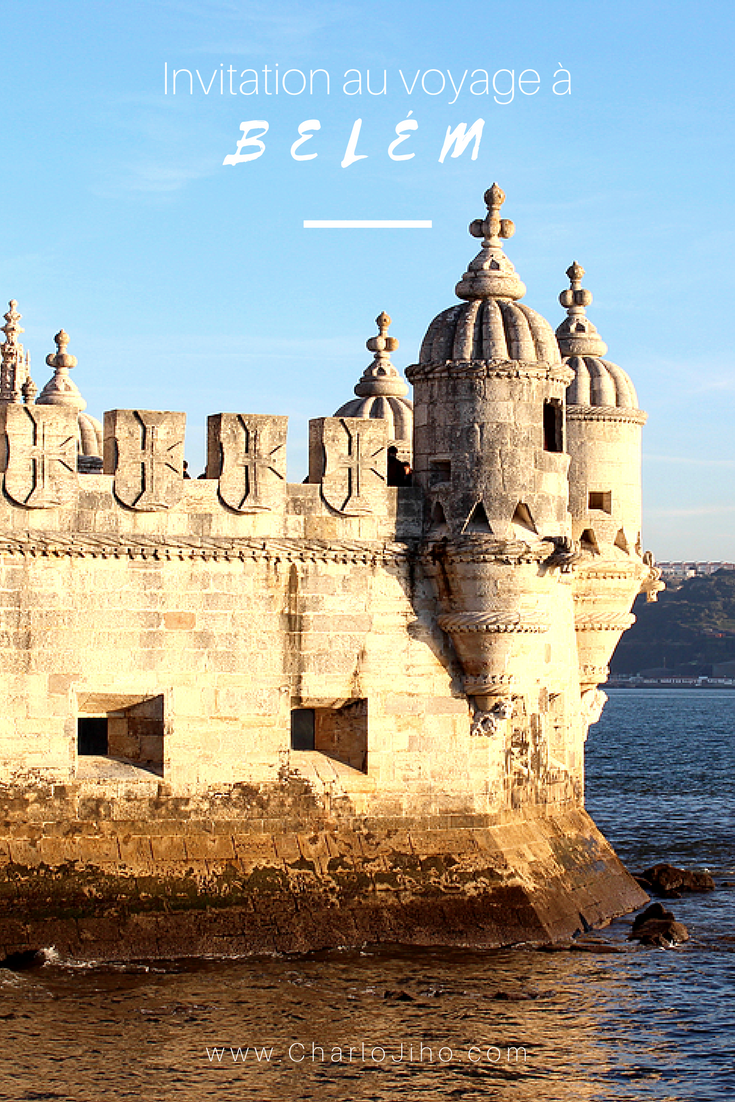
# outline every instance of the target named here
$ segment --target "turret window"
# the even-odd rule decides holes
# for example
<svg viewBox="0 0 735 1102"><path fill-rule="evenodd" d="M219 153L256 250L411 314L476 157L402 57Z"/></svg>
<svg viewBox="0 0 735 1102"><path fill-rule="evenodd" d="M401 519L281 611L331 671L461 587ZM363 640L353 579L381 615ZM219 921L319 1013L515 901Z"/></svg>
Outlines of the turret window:
<svg viewBox="0 0 735 1102"><path fill-rule="evenodd" d="M447 459L431 459L429 463L429 485L432 487L451 482L451 461Z"/></svg>
<svg viewBox="0 0 735 1102"><path fill-rule="evenodd" d="M588 497L588 510L598 510L603 511L609 514L612 512L612 491L590 491Z"/></svg>
<svg viewBox="0 0 735 1102"><path fill-rule="evenodd" d="M551 399L544 402L543 413L543 425L544 447L545 451L558 453L563 451L563 409L562 402L558 399Z"/></svg>

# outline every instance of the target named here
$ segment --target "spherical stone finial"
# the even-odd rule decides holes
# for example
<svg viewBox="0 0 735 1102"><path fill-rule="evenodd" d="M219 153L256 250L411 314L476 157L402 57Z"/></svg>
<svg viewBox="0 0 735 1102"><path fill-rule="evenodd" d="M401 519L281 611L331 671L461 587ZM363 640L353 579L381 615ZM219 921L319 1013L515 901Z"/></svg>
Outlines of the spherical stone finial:
<svg viewBox="0 0 735 1102"><path fill-rule="evenodd" d="M467 300L505 299L513 301L522 298L526 289L503 250L502 240L510 238L516 230L512 220L500 218L500 211L506 195L495 182L485 193L484 199L488 212L484 219L477 219L470 223L469 232L473 237L482 239L482 249L469 266L455 290L458 297Z"/></svg>
<svg viewBox="0 0 735 1102"><path fill-rule="evenodd" d="M593 302L592 292L582 288L581 283L585 270L575 261L566 271L571 287L562 291L559 297L559 303L567 309L567 317L556 330L556 336L563 357L588 355L595 356L603 356L607 350L607 346L600 336L595 326L586 316L585 308Z"/></svg>
<svg viewBox="0 0 735 1102"><path fill-rule="evenodd" d="M62 329L53 337L57 347L57 352L46 356L46 363L54 369L54 376L45 386L37 400L36 405L61 405L73 408L80 412L86 408L86 402L82 397L76 385L69 376L69 370L77 366L77 359L66 351L69 341L69 335Z"/></svg>
<svg viewBox="0 0 735 1102"><path fill-rule="evenodd" d="M469 230L470 234L477 238L483 238L486 245L500 245L500 238L507 239L514 235L515 229L514 223L508 219L501 219L499 215L500 209L505 200L505 192L495 183L484 194L484 201L488 210L488 214L484 220L477 219L470 223Z"/></svg>
<svg viewBox="0 0 735 1102"><path fill-rule="evenodd" d="M69 335L62 329L54 336L54 341L57 346L57 353L46 356L46 362L49 366L57 368L64 367L69 370L77 365L77 359L66 352L69 342Z"/></svg>

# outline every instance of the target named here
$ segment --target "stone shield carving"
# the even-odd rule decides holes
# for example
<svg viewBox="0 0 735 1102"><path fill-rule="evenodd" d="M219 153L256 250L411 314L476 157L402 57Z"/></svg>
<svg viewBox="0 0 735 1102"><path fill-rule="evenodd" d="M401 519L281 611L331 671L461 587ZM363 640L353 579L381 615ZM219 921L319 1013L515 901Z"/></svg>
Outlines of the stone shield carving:
<svg viewBox="0 0 735 1102"><path fill-rule="evenodd" d="M208 451L207 474L210 478L219 477L219 497L225 505L241 514L277 510L282 507L286 489L286 451L287 417L222 413L208 417Z"/></svg>
<svg viewBox="0 0 735 1102"><path fill-rule="evenodd" d="M183 492L183 463L185 414L176 412L137 410L113 410L105 413L104 472L114 475L114 494L121 504L140 511L156 511L170 508L177 503Z"/></svg>
<svg viewBox="0 0 735 1102"><path fill-rule="evenodd" d="M334 511L346 516L357 516L383 512L386 506L387 468L387 424L381 419L346 418L325 418L310 422L310 482L321 482L322 498Z"/></svg>
<svg viewBox="0 0 735 1102"><path fill-rule="evenodd" d="M77 436L77 410L68 408L9 405L0 409L6 444L4 488L7 495L14 503L30 508L48 508L66 504L75 497L78 487L76 470Z"/></svg>

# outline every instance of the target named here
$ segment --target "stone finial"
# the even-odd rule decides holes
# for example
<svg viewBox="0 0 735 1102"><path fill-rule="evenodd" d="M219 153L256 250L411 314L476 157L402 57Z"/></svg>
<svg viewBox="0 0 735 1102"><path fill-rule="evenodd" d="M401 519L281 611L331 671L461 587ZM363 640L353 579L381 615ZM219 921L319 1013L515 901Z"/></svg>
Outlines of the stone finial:
<svg viewBox="0 0 735 1102"><path fill-rule="evenodd" d="M390 360L390 354L399 347L398 339L387 334L392 320L384 310L376 319L378 334L365 341L367 349L375 354L373 360L365 369L354 390L356 396L339 408L334 414L335 418L383 419L387 422L389 443L398 445L402 459L409 459L413 434L413 409L411 401L406 397L408 386Z"/></svg>
<svg viewBox="0 0 735 1102"><path fill-rule="evenodd" d="M17 300L9 300L9 310L4 316L6 323L1 329L5 334L5 343L8 345L17 345L17 336L25 331L25 330L17 324L22 316L17 311Z"/></svg>
<svg viewBox="0 0 735 1102"><path fill-rule="evenodd" d="M33 405L35 402L35 397L38 391L38 388L32 378L30 372L30 353L27 352L25 358L25 380L21 388L21 392L23 399L24 405Z"/></svg>
<svg viewBox="0 0 735 1102"><path fill-rule="evenodd" d="M58 332L54 338L57 348L56 353L46 356L46 363L55 370L54 376L43 389L37 401L36 405L59 405L76 409L79 413L86 408L86 403L76 385L69 376L69 370L77 366L77 358L67 352L69 336L63 329Z"/></svg>
<svg viewBox="0 0 735 1102"><path fill-rule="evenodd" d="M20 404L22 387L26 378L27 362L22 345L17 339L25 330L18 324L22 315L17 312L17 300L10 300L9 309L4 316L6 324L0 329L5 335L5 340L1 348L2 358L0 369L0 404Z"/></svg>
<svg viewBox="0 0 735 1102"><path fill-rule="evenodd" d="M392 320L384 310L376 319L379 333L366 341L366 348L375 353L373 361L365 370L353 391L360 397L386 397L390 396L401 397L407 393L409 387L401 378L397 370L390 360L390 354L399 347L399 339L387 335Z"/></svg>
<svg viewBox="0 0 735 1102"><path fill-rule="evenodd" d="M472 236L483 239L483 245L502 247L500 239L508 239L513 236L515 229L514 223L508 219L501 219L499 215L500 209L505 200L505 192L495 183L483 194L488 213L484 219L476 219L469 225L469 231Z"/></svg>
<svg viewBox="0 0 735 1102"><path fill-rule="evenodd" d="M473 237L482 239L482 249L471 263L455 289L458 297L467 300L484 300L493 298L511 300L521 299L527 290L503 250L502 240L510 238L515 233L515 226L511 220L500 217L500 211L506 195L496 183L483 194L488 213L484 219L476 219L469 225L469 232Z"/></svg>
<svg viewBox="0 0 735 1102"><path fill-rule="evenodd" d="M586 315L586 307L593 302L592 292L582 288L581 283L585 270L575 261L566 271L571 287L561 292L558 300L567 310L567 317L556 330L556 334L562 356L603 356L607 350L607 346L598 333L596 328Z"/></svg>

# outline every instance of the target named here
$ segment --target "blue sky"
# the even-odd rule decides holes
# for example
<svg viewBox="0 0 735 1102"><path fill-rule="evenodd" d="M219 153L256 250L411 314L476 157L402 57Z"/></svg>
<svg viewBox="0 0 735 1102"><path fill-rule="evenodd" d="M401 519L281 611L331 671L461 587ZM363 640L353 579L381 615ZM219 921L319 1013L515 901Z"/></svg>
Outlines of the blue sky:
<svg viewBox="0 0 735 1102"><path fill-rule="evenodd" d="M484 213L481 194L496 179L507 193L504 212L517 226L507 250L528 288L525 301L556 326L564 314L556 299L572 259L582 263L595 300L589 312L609 347L608 357L631 373L650 420L644 435L644 542L661 558L735 559L735 378L733 344L733 70L734 10L731 4L593 0L573 6L555 0L323 3L228 0L7 0L3 7L4 59L0 74L4 103L2 300L17 298L37 385L45 384L54 333L63 325L79 362L74 377L95 416L113 407L167 408L187 411L187 453L193 471L203 466L206 415L227 410L289 414L290 477L304 477L308 418L329 415L348 399L371 355L363 348L380 310L388 310L401 345L393 360L401 370L413 360L432 316L456 301L453 287L477 249L466 224ZM304 219L432 219L432 230L305 230ZM478 155L439 158L447 128L485 120ZM236 148L242 121L267 121L263 155L246 163L223 165ZM290 155L301 122L317 119L321 128L298 150L318 157L299 162ZM419 126L395 152L416 154L400 162L387 155L398 124L410 117ZM354 163L341 167L355 120L363 119ZM560 68L571 74L571 94L556 94L553 85ZM313 94L299 92L301 76L319 68L330 76L315 75ZM173 96L169 81L173 69L191 71L195 91L181 74ZM500 92L482 92L483 69Z"/></svg>

